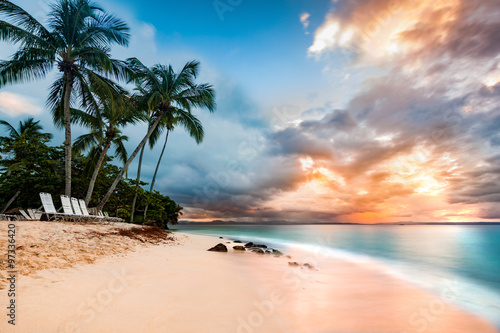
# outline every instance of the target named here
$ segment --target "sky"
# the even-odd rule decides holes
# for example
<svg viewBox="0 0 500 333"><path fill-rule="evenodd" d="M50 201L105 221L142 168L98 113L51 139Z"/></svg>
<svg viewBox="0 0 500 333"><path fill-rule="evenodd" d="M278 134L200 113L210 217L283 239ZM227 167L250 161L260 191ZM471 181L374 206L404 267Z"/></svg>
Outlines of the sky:
<svg viewBox="0 0 500 333"><path fill-rule="evenodd" d="M201 61L199 81L214 84L218 107L214 115L202 110L195 111L205 127L206 139L199 146L179 127L171 135L155 188L185 206L183 219L196 221L225 220L241 221L352 222L370 223L412 221L462 222L475 221L500 221L500 4L497 0L313 0L262 0L116 1L96 1L108 11L115 13L129 24L133 36L129 48L115 47L112 53L115 58L137 57L146 64L171 64L177 69L192 58ZM41 121L46 130L55 133L54 144L63 143L63 132L55 128L45 104L48 86L53 75L42 81L2 88L0 92L0 118L12 123L33 116ZM161 147L146 152L142 179L147 182L151 179ZM14 1L43 21L47 11L46 1ZM146 127L138 125L123 130L129 137L128 147L131 152L146 132ZM8 59L16 47L1 43L0 59ZM138 165L134 162L129 169L129 177L134 176ZM84 128L75 128L73 136L85 133Z"/></svg>

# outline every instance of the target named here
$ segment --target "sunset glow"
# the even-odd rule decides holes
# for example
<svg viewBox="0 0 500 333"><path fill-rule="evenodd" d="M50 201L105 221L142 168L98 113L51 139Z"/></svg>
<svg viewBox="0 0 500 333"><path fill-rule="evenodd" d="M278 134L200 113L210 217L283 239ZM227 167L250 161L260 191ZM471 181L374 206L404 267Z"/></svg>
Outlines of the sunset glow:
<svg viewBox="0 0 500 333"><path fill-rule="evenodd" d="M469 53L475 48L460 31L472 28L475 12L484 23L495 16L479 6L459 0L426 0L422 1L386 1L340 2L316 30L307 52L319 59L350 51L354 66L388 69L391 74L380 78L369 78L369 88L349 102L345 110L333 110L323 119L298 124L295 131L297 138L304 136L316 155L296 149L304 180L295 187L293 193L281 193L268 202L268 209L282 209L288 207L313 211L319 217L334 220L368 223L398 221L478 221L483 217L498 216L500 212L491 208L490 202L496 202L495 191L486 179L497 179L492 175L474 173L473 169L487 172L495 163L497 157L483 158L496 150L487 151L488 143L464 135L469 130L464 126L479 114L492 116L495 103L485 104L485 94L473 93L463 104L440 106L441 101L460 92L467 96L467 87L488 87L493 95L495 86L499 83L498 64L493 61L481 67ZM482 191L472 177L482 177L481 185L491 187L491 199L473 197ZM449 59L451 53L456 57L457 67L452 68ZM445 97L433 98L440 89ZM443 82L454 82L447 87ZM467 20L462 16L469 12ZM349 72L345 76L346 81L350 76ZM325 148L317 151L321 144Z"/></svg>
<svg viewBox="0 0 500 333"><path fill-rule="evenodd" d="M328 50L333 50L337 47L351 49L368 57L375 58L390 57L404 54L425 47L430 39L434 39L434 42L441 42L446 39L453 24L458 17L458 12L460 8L460 0L444 0L438 1L426 0L417 2L411 1L398 1L385 6L377 7L376 3L369 1L357 8L355 13L346 21L345 17L330 16L324 24L316 32L315 41L308 51L312 54L319 54ZM418 30L424 28L428 30L425 34L421 34Z"/></svg>

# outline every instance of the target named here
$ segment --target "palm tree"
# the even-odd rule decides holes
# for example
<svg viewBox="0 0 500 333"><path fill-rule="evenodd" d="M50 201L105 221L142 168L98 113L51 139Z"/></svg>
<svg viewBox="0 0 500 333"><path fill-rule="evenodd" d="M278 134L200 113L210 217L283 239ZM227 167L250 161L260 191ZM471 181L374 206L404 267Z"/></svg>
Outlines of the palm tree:
<svg viewBox="0 0 500 333"><path fill-rule="evenodd" d="M130 217L130 222L133 223L135 210L139 189L141 175L143 158L144 152L146 145L143 145L140 151L138 164L137 175L135 184L134 195L131 206ZM159 135L158 128L161 126L157 126L150 136L149 139L149 144L151 149L153 148ZM146 115L148 126L148 133L152 124L150 115Z"/></svg>
<svg viewBox="0 0 500 333"><path fill-rule="evenodd" d="M90 181L85 199L86 204L89 204L97 178L109 149L114 146L117 158L125 164L128 158L126 149L124 145L124 141L128 141L128 137L122 134L120 127L136 123L144 118L142 114L137 112L133 108L129 98L123 90L122 94L115 96L107 94L99 98L98 109L91 113L85 112L78 110L72 110L72 114L73 122L83 125L91 129L90 133L82 135L76 139L73 146L73 150L77 153L87 150L89 150L90 161L95 161L88 166L94 170Z"/></svg>
<svg viewBox="0 0 500 333"><path fill-rule="evenodd" d="M41 121L36 121L32 118L29 118L25 121L20 121L17 129L9 123L3 120L0 120L0 125L7 129L8 136L0 136L0 153L5 153L12 150L15 156L11 159L4 160L0 161L0 167L6 169L8 174L17 169L25 169L25 156L29 155L29 152L23 152L16 148L17 144L35 141L46 142L52 139L52 134L42 132L43 128L39 123ZM7 203L1 212L3 214L16 199L21 193L22 189L20 187Z"/></svg>
<svg viewBox="0 0 500 333"><path fill-rule="evenodd" d="M127 46L130 37L128 26L114 15L108 14L101 8L89 0L57 0L51 7L48 20L48 29L22 8L7 0L0 0L0 11L10 22L0 20L0 40L20 44L18 51L7 61L0 61L0 87L10 84L21 83L43 78L57 65L60 75L51 87L48 99L48 104L52 111L63 110L65 134L65 194L71 196L71 105L78 100L84 107L95 102L89 85L99 86L103 89L111 89L115 84L103 74L112 74L118 78L124 78L127 73L126 67L122 62L111 59L109 52L113 44Z"/></svg>
<svg viewBox="0 0 500 333"><path fill-rule="evenodd" d="M168 126L169 121L172 121L172 117L174 117L174 111L177 115L177 110L172 110L169 112L165 113L159 123L152 132L150 136L148 141L150 149L153 149L160 137L164 128ZM140 151L135 186L134 195L131 206L129 222L134 223L134 217L139 189L141 177L143 157L146 146L145 144ZM137 85L136 89L138 98L141 96L145 96L149 93L143 88ZM148 132L151 127L154 121L150 114L146 116L148 123ZM184 116L185 124L189 123L185 116ZM185 114L179 113L178 117L181 117ZM192 117L192 115L188 112L184 112L187 114ZM158 168L157 166L155 173L155 179ZM145 211L144 213L147 213L147 205ZM136 65L131 64L132 67ZM162 155L165 148L163 148ZM167 134L167 140L168 138L168 132Z"/></svg>
<svg viewBox="0 0 500 333"><path fill-rule="evenodd" d="M199 120L188 112L181 112L175 111L175 115L172 111L165 113L157 127L153 131L148 141L150 149L153 149L165 128L173 127L174 123L182 123L189 130L191 135L196 138L198 144L203 138L203 129ZM130 214L130 222L133 223L140 183L144 151L146 146L145 144L140 151L138 165L135 189ZM150 193L152 191L159 165L163 155L170 130L167 130L167 133L164 146L158 162L152 182ZM145 93L139 86L136 90L140 91L140 95L144 95ZM151 117L146 116L149 126L151 125ZM144 217L148 207L146 206L144 213Z"/></svg>
<svg viewBox="0 0 500 333"><path fill-rule="evenodd" d="M181 125L188 131L190 136L194 138L197 144L199 144L203 141L204 135L204 130L202 125L198 118L191 114L191 113L180 110L174 114L175 113L168 113L164 116L166 124L164 127L168 130L166 132L164 144L156 166L155 170L150 186L149 192L152 193L153 191L157 175L166 147L168 140L170 131L173 131L176 125ZM149 205L150 204L146 204L144 211L143 218L143 223L146 219L147 213ZM157 129L161 128L164 126L158 126Z"/></svg>
<svg viewBox="0 0 500 333"><path fill-rule="evenodd" d="M39 125L40 121L34 121L34 118L30 117L25 121L20 121L17 129L6 121L0 119L0 124L7 128L8 136L0 136L0 143L3 147L19 142L23 140L26 141L34 139L38 139L48 141L52 139L52 134L48 133L42 133L43 127Z"/></svg>
<svg viewBox="0 0 500 333"><path fill-rule="evenodd" d="M190 113L193 107L205 108L214 113L216 107L214 90L210 84L196 84L195 82L199 69L199 62L195 61L188 62L179 73L176 73L171 66L156 65L151 68L146 67L137 58L130 58L128 63L134 73L133 78L139 88L136 97L139 105L151 112L152 118L148 132L136 148L102 200L98 205L96 209L101 210L113 192L132 161L144 146L166 113L176 113L181 111Z"/></svg>

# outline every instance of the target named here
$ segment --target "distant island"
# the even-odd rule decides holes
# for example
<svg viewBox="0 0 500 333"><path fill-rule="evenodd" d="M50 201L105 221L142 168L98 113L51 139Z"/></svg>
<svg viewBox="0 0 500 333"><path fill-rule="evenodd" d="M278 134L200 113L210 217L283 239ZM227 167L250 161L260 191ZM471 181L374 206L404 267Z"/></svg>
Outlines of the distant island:
<svg viewBox="0 0 500 333"><path fill-rule="evenodd" d="M500 225L500 222L411 222L399 222L377 223L370 224L345 222L300 222L302 223L287 221L280 221L258 222L241 222L233 221L215 220L208 222L200 222L185 220L181 220L178 225L199 226L236 226L259 226L270 225L274 226L279 225L411 225L480 225Z"/></svg>

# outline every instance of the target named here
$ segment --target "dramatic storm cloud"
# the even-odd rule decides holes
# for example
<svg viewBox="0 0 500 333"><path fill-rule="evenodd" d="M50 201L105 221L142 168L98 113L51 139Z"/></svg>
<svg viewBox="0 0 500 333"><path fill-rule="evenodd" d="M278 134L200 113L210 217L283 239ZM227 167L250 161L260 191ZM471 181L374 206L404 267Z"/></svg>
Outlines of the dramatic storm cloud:
<svg viewBox="0 0 500 333"><path fill-rule="evenodd" d="M366 77L361 91L342 109L331 108L328 104L306 110L300 115L266 133L263 149L255 156L261 166L245 171L254 179L250 187L239 186L214 197L213 203L203 207L217 217L241 217L245 219L277 219L332 221L360 221L364 222L410 220L421 221L469 221L500 218L495 205L500 199L499 149L500 144L499 81L500 22L496 19L500 14L500 4L495 1L369 1L346 1L337 3L316 31L312 44L308 50L308 54L326 62L337 53L347 54L351 59L347 69L362 68L367 72L379 70L378 74Z"/></svg>

